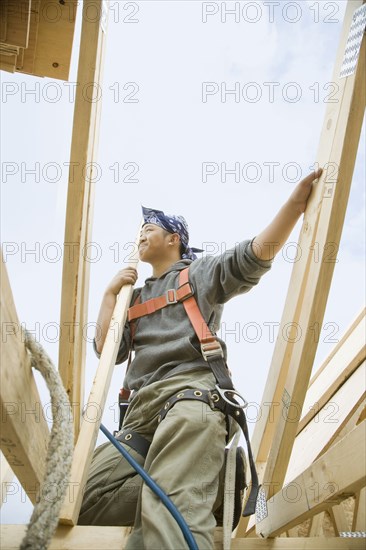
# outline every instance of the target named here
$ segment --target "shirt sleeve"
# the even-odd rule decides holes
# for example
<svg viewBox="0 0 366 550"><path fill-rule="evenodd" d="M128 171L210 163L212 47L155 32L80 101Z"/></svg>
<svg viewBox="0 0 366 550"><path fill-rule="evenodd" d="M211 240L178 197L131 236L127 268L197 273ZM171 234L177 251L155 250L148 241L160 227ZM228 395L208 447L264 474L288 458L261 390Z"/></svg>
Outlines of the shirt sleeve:
<svg viewBox="0 0 366 550"><path fill-rule="evenodd" d="M254 253L252 247L253 239L248 239L239 243L234 247L217 256L208 256L201 259L199 263L193 262L191 266L191 273L200 290L206 294L207 298L211 304L223 304L235 296L249 291L253 286L257 285L263 275L271 269L274 258L267 260L259 259Z"/></svg>
<svg viewBox="0 0 366 550"><path fill-rule="evenodd" d="M123 333L119 348L117 355L115 364L120 364L127 360L130 348L130 328L128 322L126 322ZM93 338L93 349L97 357L100 358L101 354L97 350L95 338Z"/></svg>
<svg viewBox="0 0 366 550"><path fill-rule="evenodd" d="M119 348L117 355L115 364L120 364L127 360L129 353L131 345L131 331L130 322L126 321L123 332ZM99 359L101 355L97 350L95 338L93 338L93 347L95 354ZM135 289L132 296L131 303L132 305L141 289ZM115 337L117 334L115 331Z"/></svg>

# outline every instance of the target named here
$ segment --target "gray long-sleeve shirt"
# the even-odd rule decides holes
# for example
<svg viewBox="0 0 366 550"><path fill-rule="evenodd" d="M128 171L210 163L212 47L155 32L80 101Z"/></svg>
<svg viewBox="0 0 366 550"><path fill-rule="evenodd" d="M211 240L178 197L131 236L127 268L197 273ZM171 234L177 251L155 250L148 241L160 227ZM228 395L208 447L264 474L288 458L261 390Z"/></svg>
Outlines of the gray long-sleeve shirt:
<svg viewBox="0 0 366 550"><path fill-rule="evenodd" d="M195 260L181 260L174 264L159 278L151 277L146 279L144 287L134 290L131 303L135 300L137 293L141 292L141 302L163 295L167 290L179 287L179 272L189 265L189 279L194 288L196 301L205 320L213 333L219 329L224 303L237 295L247 292L258 283L262 275L271 268L273 260L260 260L252 253L251 240L245 240L218 256L208 256ZM157 381L171 377L180 372L187 372L202 366L207 367L207 363L201 354L199 342L182 303L177 303L135 320L134 350L135 355L125 376L124 388L137 391L142 387ZM117 365L127 359L131 343L130 323L126 323L116 362ZM227 355L225 342L218 338L226 359Z"/></svg>

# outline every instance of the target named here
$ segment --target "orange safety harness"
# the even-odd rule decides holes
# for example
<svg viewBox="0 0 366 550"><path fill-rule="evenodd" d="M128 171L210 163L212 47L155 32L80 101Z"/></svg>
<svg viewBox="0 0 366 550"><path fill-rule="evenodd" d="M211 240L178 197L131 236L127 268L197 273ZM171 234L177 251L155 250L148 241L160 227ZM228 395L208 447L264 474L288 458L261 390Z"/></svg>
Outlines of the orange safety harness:
<svg viewBox="0 0 366 550"><path fill-rule="evenodd" d="M212 403L212 396L214 395L214 406L222 411L225 415L230 416L238 423L244 434L248 450L248 456L250 465L252 488L242 516L247 516L254 513L258 492L260 487L252 453L244 409L247 405L246 401L234 388L224 357L222 348L216 337L209 328L201 313L194 295L194 290L189 280L189 267L179 271L179 288L167 290L164 295L142 302L139 294L128 311L128 318L131 328L131 345L127 368L129 368L131 361L131 353L135 331L135 320L143 316L151 314L158 310L178 303L182 303L199 340L202 354L216 378L215 394L206 391L204 397L201 392L193 392L185 398L197 398L203 401ZM120 416L119 430L121 429L123 420L128 404L131 392L123 387L119 393ZM161 421L167 412L167 406L159 418ZM169 409L178 399L174 399L169 402ZM237 399L242 400L239 404ZM196 393L201 393L198 397Z"/></svg>

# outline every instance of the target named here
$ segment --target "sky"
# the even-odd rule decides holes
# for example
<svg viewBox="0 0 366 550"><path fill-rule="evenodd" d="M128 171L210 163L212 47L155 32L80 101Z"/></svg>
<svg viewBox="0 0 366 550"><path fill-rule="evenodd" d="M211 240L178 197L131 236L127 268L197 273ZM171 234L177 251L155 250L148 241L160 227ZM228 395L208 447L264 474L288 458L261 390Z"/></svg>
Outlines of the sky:
<svg viewBox="0 0 366 550"><path fill-rule="evenodd" d="M203 248L206 254L220 253L242 240L252 238L268 225L301 178L313 169L327 103L337 101L337 88L331 77L347 2L239 2L153 1L110 2L110 8L103 84L101 89L102 115L100 129L92 243L87 252L91 265L86 368L86 396L89 391L98 363L90 345L102 295L115 273L124 266L140 223L142 205L185 216L189 224L191 245ZM69 83L1 72L2 158L2 213L1 240L19 319L34 333L57 366L62 264L67 188L74 103L72 91L76 81L82 10L78 11ZM272 266L256 288L226 304L220 335L228 342L229 364L236 386L250 403L260 403L285 302L302 221L302 216ZM314 373L363 307L365 300L365 192L364 188L365 138L362 134L340 246L314 364ZM1 513L1 523L26 523L33 509L20 486L12 485ZM102 422L112 430L117 426L116 401L126 365L116 367ZM150 266L140 264L138 286L150 275ZM35 373L44 405L49 402L47 388ZM251 433L255 418L248 418Z"/></svg>

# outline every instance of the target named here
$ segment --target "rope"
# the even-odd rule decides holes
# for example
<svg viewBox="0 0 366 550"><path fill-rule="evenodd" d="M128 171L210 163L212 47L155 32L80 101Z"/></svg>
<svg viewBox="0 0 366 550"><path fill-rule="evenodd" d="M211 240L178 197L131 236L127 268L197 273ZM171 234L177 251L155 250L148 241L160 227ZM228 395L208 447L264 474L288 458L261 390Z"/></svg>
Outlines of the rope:
<svg viewBox="0 0 366 550"><path fill-rule="evenodd" d="M72 415L68 397L64 388L59 374L52 362L40 344L36 342L28 331L24 331L24 340L31 357L31 366L39 371L45 379L51 398L53 425L51 431L46 460L46 470L41 489L41 497L35 506L24 538L21 545L20 550L47 550L57 526L59 514L66 493L71 467L73 451L73 430Z"/></svg>

